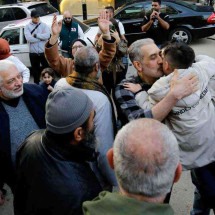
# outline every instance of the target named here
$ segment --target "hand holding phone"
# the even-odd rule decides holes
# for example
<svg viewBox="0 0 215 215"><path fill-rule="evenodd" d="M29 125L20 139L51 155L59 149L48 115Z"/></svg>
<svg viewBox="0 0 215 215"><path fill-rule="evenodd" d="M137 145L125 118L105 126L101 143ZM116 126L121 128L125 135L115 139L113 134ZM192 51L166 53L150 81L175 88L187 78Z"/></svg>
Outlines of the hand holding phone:
<svg viewBox="0 0 215 215"><path fill-rule="evenodd" d="M110 25L110 32L111 30L114 31L116 30L114 25Z"/></svg>

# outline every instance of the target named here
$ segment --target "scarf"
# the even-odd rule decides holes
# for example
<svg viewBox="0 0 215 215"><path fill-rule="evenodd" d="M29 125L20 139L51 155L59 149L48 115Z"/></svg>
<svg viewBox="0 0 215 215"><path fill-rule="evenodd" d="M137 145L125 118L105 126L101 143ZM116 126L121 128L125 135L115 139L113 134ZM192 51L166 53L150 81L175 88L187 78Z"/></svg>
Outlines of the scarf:
<svg viewBox="0 0 215 215"><path fill-rule="evenodd" d="M116 121L114 110L114 108L112 100L110 96L105 87L101 84L95 79L88 77L84 77L78 73L77 72L73 72L73 73L66 77L66 81L72 86L80 89L84 89L98 91L104 94L108 99L111 105L112 111L112 121L114 132L114 136L115 136L117 132Z"/></svg>

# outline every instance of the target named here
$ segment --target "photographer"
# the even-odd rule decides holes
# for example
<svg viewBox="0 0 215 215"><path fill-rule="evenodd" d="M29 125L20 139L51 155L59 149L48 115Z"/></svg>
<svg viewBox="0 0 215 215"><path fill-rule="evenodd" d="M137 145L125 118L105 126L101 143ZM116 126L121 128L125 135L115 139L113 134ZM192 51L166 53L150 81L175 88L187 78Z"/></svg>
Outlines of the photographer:
<svg viewBox="0 0 215 215"><path fill-rule="evenodd" d="M147 37L152 38L158 46L159 45L160 45L168 40L168 30L170 26L169 23L169 17L167 14L163 13L160 12L161 6L161 0L152 0L152 13L149 15L144 16L143 23L142 28L141 26L142 31L147 33Z"/></svg>

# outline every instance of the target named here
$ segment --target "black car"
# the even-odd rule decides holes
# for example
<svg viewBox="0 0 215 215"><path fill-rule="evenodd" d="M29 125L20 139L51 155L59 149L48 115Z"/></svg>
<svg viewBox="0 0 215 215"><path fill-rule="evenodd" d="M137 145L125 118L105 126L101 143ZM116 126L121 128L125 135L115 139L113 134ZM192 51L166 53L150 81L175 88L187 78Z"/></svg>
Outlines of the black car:
<svg viewBox="0 0 215 215"><path fill-rule="evenodd" d="M174 39L188 43L190 43L193 39L197 39L207 37L215 34L215 17L214 8L210 6L197 5L194 3L176 0L163 0L162 2L161 11L169 15L170 24L169 35L169 40ZM141 29L142 24L144 15L150 13L151 9L151 1L138 1L134 2L125 4L121 7L115 11L114 18L119 20L123 23L125 30L125 35L129 43L130 44L136 40L146 37L146 33L142 32ZM87 20L86 23L92 26L96 26L96 20L95 19L91 20Z"/></svg>

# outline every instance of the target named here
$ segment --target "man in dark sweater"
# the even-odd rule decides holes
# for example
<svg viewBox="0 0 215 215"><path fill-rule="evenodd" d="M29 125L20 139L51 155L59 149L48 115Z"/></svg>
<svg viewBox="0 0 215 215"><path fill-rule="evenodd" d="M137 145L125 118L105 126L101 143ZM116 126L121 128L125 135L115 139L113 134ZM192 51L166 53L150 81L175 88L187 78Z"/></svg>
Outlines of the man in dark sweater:
<svg viewBox="0 0 215 215"><path fill-rule="evenodd" d="M24 140L33 130L41 128L45 128L45 105L46 99L43 95L43 91L39 86L32 84L23 84L23 80L22 76L17 69L15 65L11 62L3 59L0 63L0 131L0 172L1 170L0 179L0 206L4 201L4 196L1 194L4 193L3 187L4 183L8 184L12 190L13 193L14 189L15 175L15 170L16 150Z"/></svg>

